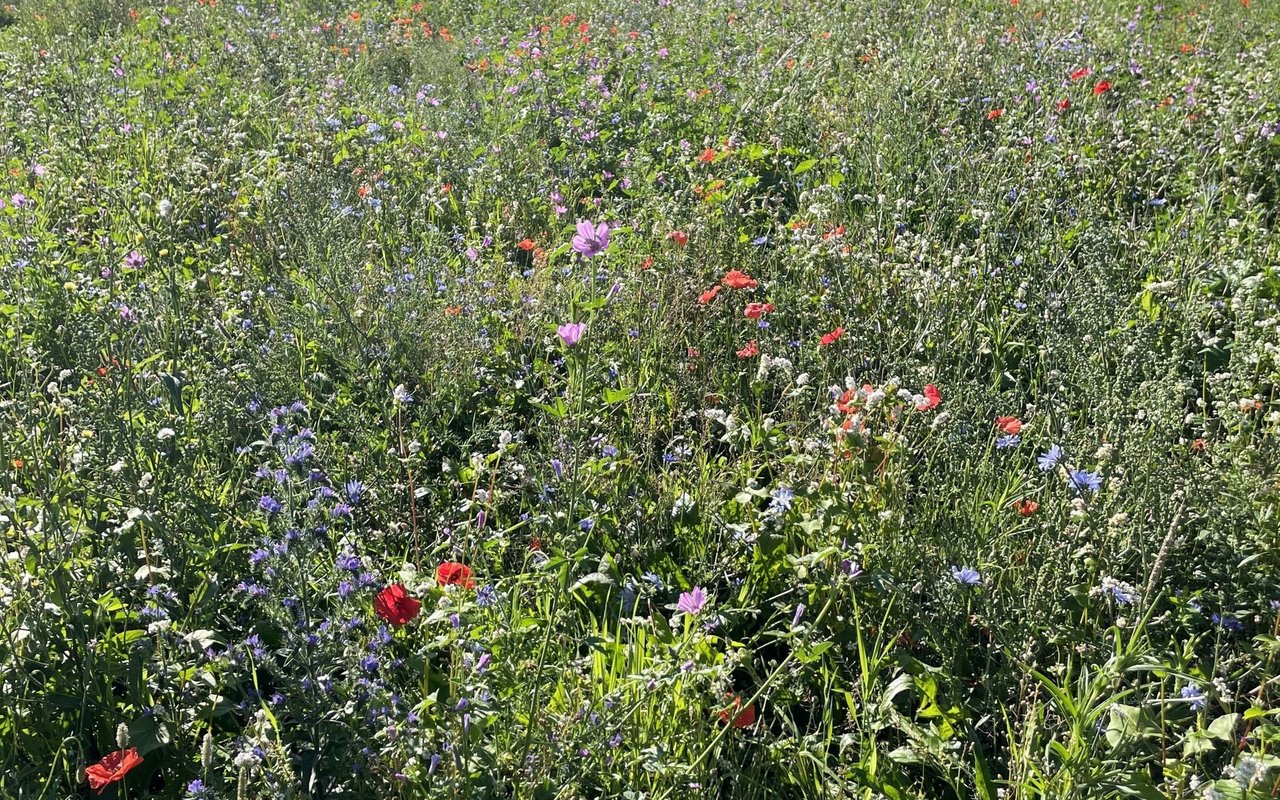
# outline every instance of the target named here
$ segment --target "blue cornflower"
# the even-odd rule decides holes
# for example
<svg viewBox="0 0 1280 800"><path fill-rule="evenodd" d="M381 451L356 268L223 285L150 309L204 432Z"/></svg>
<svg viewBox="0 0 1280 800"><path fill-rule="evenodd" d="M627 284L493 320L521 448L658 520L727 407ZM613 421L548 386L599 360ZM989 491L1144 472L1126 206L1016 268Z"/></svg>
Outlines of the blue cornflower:
<svg viewBox="0 0 1280 800"><path fill-rule="evenodd" d="M958 583L965 586L975 586L981 584L981 574L974 568L951 566L951 577Z"/></svg>
<svg viewBox="0 0 1280 800"><path fill-rule="evenodd" d="M1020 436L1016 435L1005 435L997 438L996 446L998 450L1002 450L1012 448L1016 448L1020 442Z"/></svg>
<svg viewBox="0 0 1280 800"><path fill-rule="evenodd" d="M359 480L348 480L344 485L344 491L346 492L349 502L354 505L360 503L366 488Z"/></svg>
<svg viewBox="0 0 1280 800"><path fill-rule="evenodd" d="M642 574L642 579L650 584L659 591L661 591L666 587L664 582L657 574L650 572Z"/></svg>
<svg viewBox="0 0 1280 800"><path fill-rule="evenodd" d="M1199 710L1204 708L1206 700L1205 695L1195 682L1191 682L1182 688L1180 693L1182 698L1190 700L1190 706L1192 710Z"/></svg>
<svg viewBox="0 0 1280 800"><path fill-rule="evenodd" d="M1054 468L1061 460L1064 454L1063 450L1059 444L1053 444L1048 451L1038 457L1038 466L1043 471L1048 471Z"/></svg>
<svg viewBox="0 0 1280 800"><path fill-rule="evenodd" d="M794 491L786 486L780 486L773 491L767 513L781 515L790 509L795 495Z"/></svg>
<svg viewBox="0 0 1280 800"><path fill-rule="evenodd" d="M1234 617L1229 615L1224 615L1215 613L1211 615L1211 621L1225 630L1235 633L1240 632L1244 630L1244 624Z"/></svg>
<svg viewBox="0 0 1280 800"><path fill-rule="evenodd" d="M1101 478L1097 473L1093 473L1079 469L1071 472L1068 478L1072 490L1077 494L1081 494L1087 491L1095 493L1100 490L1102 482Z"/></svg>

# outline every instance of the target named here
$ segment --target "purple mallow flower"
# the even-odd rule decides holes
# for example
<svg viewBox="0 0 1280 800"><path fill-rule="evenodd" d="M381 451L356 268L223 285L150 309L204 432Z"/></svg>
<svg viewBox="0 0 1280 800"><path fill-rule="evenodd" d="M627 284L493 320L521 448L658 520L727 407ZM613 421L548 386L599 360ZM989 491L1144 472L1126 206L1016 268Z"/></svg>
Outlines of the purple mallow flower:
<svg viewBox="0 0 1280 800"><path fill-rule="evenodd" d="M691 591L682 593L679 597L677 606L677 610L686 614L695 615L699 614L705 606L708 600L707 594L703 588L695 586Z"/></svg>
<svg viewBox="0 0 1280 800"><path fill-rule="evenodd" d="M592 257L603 252L608 248L610 230L607 222L603 222L593 225L590 221L582 220L577 223L576 228L577 232L572 241L572 249L584 257Z"/></svg>
<svg viewBox="0 0 1280 800"><path fill-rule="evenodd" d="M585 323L566 323L558 327L557 332L565 346L570 348L576 346L580 340L584 332L586 327Z"/></svg>

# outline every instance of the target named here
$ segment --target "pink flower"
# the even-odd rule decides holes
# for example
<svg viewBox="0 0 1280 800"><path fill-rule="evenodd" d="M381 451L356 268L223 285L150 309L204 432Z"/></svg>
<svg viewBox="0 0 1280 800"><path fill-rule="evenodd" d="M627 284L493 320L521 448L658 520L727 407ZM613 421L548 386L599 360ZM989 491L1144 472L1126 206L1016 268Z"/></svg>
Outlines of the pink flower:
<svg viewBox="0 0 1280 800"><path fill-rule="evenodd" d="M577 345L586 327L585 323L567 323L558 327L557 332L565 346L571 348Z"/></svg>
<svg viewBox="0 0 1280 800"><path fill-rule="evenodd" d="M679 597L677 605L677 610L686 614L693 615L699 614L706 604L708 600L708 596L703 588L695 586L692 591L682 593Z"/></svg>
<svg viewBox="0 0 1280 800"><path fill-rule="evenodd" d="M608 248L610 230L607 222L601 222L593 226L592 222L585 220L580 220L576 227L577 232L572 241L572 249L584 257L592 257L603 252Z"/></svg>

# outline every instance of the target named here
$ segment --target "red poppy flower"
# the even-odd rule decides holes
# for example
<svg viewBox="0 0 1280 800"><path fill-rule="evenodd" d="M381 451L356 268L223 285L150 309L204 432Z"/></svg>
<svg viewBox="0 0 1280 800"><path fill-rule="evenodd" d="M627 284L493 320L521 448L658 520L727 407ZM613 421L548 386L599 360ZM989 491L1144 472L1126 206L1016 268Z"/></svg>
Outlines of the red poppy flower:
<svg viewBox="0 0 1280 800"><path fill-rule="evenodd" d="M753 703L742 709L742 698L736 695L730 695L732 699L731 705L723 709L719 712L720 721L729 725L732 711L732 725L736 728L745 728L751 726L756 721L756 714Z"/></svg>
<svg viewBox="0 0 1280 800"><path fill-rule="evenodd" d="M698 299L698 302L703 305L710 303L717 295L721 288L718 284L701 294Z"/></svg>
<svg viewBox="0 0 1280 800"><path fill-rule="evenodd" d="M104 757L100 761L86 769L86 774L90 787L97 790L101 793L105 787L122 779L130 770L144 762L135 747L111 753Z"/></svg>
<svg viewBox="0 0 1280 800"><path fill-rule="evenodd" d="M653 264L653 256L648 256L641 265L641 270L647 270L651 268Z"/></svg>
<svg viewBox="0 0 1280 800"><path fill-rule="evenodd" d="M744 311L744 315L750 319L760 319L765 313L770 313L774 310L774 306L770 303L764 303L754 302L748 304Z"/></svg>
<svg viewBox="0 0 1280 800"><path fill-rule="evenodd" d="M1026 517L1034 515L1039 509L1039 503L1035 501L1027 499L1020 499L1014 503L1014 508L1021 516Z"/></svg>
<svg viewBox="0 0 1280 800"><path fill-rule="evenodd" d="M1023 422L1015 416L998 416L996 419L996 424L1000 431L1009 435L1015 435L1019 434L1023 426Z"/></svg>
<svg viewBox="0 0 1280 800"><path fill-rule="evenodd" d="M687 245L689 237L685 232L677 230L668 233L667 238L673 241L678 245L683 247L683 246Z"/></svg>
<svg viewBox="0 0 1280 800"><path fill-rule="evenodd" d="M857 390L850 388L845 390L839 399L836 403L838 411L842 414L849 414L855 411L861 406L863 399L858 394ZM863 394L868 395L874 390L869 384L863 386Z"/></svg>
<svg viewBox="0 0 1280 800"><path fill-rule="evenodd" d="M829 346L841 338L845 334L845 329L841 326L840 326L825 334L820 338L819 345L822 346Z"/></svg>
<svg viewBox="0 0 1280 800"><path fill-rule="evenodd" d="M406 624L417 616L421 607L420 601L408 595L406 588L401 584L393 584L383 589L375 598L374 607L378 616L397 626Z"/></svg>
<svg viewBox="0 0 1280 800"><path fill-rule="evenodd" d="M441 585L456 585L466 589L474 588L474 582L471 568L458 562L443 562L436 568L436 582Z"/></svg>
<svg viewBox="0 0 1280 800"><path fill-rule="evenodd" d="M711 163L717 157L717 151L712 148L705 148L700 154L698 160L703 163Z"/></svg>
<svg viewBox="0 0 1280 800"><path fill-rule="evenodd" d="M1091 74L1091 70L1088 68L1078 68L1071 73L1070 77L1072 81L1075 81L1086 77Z"/></svg>
<svg viewBox="0 0 1280 800"><path fill-rule="evenodd" d="M519 242L517 246L522 250L527 251L532 250L536 246L534 242L529 238L525 238Z"/></svg>
<svg viewBox="0 0 1280 800"><path fill-rule="evenodd" d="M1063 112L1067 110L1071 107L1071 101L1067 98L1063 98L1057 102L1056 107L1059 112Z"/></svg>
<svg viewBox="0 0 1280 800"><path fill-rule="evenodd" d="M916 405L917 410L924 411L931 410L937 407L941 402L941 395L935 384L929 384L924 387L922 392L924 400Z"/></svg>
<svg viewBox="0 0 1280 800"><path fill-rule="evenodd" d="M1003 108L996 108L990 110L987 114L987 118L990 122L998 119L1003 116L1005 112Z"/></svg>
<svg viewBox="0 0 1280 800"><path fill-rule="evenodd" d="M758 355L760 351L755 340L751 340L746 346L736 352L736 355L740 358L749 358Z"/></svg>
<svg viewBox="0 0 1280 800"><path fill-rule="evenodd" d="M726 287L732 289L749 289L758 287L758 281L737 269L732 269L722 278L722 284Z"/></svg>
<svg viewBox="0 0 1280 800"><path fill-rule="evenodd" d="M1112 84L1108 81L1101 81L1094 86L1093 91L1093 95L1099 95L1108 91L1112 88Z"/></svg>

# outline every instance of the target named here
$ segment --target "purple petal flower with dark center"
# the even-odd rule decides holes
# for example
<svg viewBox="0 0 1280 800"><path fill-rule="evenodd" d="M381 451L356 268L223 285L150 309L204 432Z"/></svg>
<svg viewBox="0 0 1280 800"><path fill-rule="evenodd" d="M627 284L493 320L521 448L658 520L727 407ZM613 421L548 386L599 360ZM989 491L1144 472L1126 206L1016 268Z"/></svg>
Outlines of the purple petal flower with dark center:
<svg viewBox="0 0 1280 800"><path fill-rule="evenodd" d="M590 221L582 220L577 223L576 228L577 232L572 240L572 249L585 258L593 257L603 252L608 248L610 230L607 222L603 222L593 225Z"/></svg>

